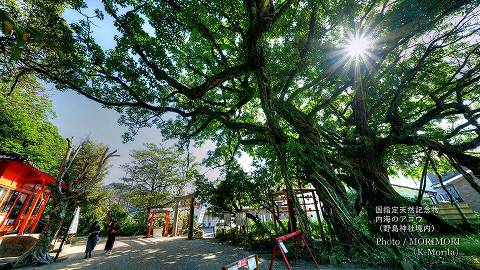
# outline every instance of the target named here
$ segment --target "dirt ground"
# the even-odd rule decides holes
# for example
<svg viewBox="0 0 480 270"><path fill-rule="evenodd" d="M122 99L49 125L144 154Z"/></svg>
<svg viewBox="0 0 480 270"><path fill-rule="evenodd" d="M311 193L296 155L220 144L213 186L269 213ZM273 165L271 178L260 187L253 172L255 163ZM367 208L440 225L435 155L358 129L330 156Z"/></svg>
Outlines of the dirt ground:
<svg viewBox="0 0 480 270"><path fill-rule="evenodd" d="M97 245L91 258L84 259L85 240L79 241L65 249L57 262L51 265L47 265L33 268L37 270L56 269L60 270L81 269L94 269L99 270L108 269L143 270L156 269L179 270L205 270L220 269L225 265L250 255L246 250L208 239L187 240L181 237L173 238L152 238L130 237L118 237L112 255L105 255L104 251L105 239L101 239ZM327 269L331 270L346 269L358 269L381 270L377 268L364 268L357 266L346 265L338 266L321 265L320 268L316 268L312 262L299 262L293 264L293 269L307 270L311 269ZM270 254L260 254L260 269L268 269ZM286 269L281 260L276 260L273 269Z"/></svg>

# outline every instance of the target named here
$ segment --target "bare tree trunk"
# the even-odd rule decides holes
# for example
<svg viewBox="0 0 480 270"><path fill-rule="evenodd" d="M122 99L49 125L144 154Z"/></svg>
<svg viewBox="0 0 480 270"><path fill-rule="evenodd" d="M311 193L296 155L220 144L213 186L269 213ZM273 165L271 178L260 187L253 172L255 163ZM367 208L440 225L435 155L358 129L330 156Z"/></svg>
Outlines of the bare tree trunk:
<svg viewBox="0 0 480 270"><path fill-rule="evenodd" d="M106 147L102 155L98 157L97 161L90 159L83 164L80 171L76 175L65 178L77 156L82 146L81 144L73 150L72 139L67 139L67 150L61 164L57 178L57 182L51 187L51 195L52 207L47 221L37 243L28 251L21 256L11 267L16 268L35 265L48 264L52 263L54 259L49 253L51 245L63 223L66 213L68 207L77 201L78 198L88 192L101 177L105 167L109 158L115 156L116 151L110 152ZM94 173L93 176L89 176L88 172L90 170ZM98 162L94 169L93 163Z"/></svg>
<svg viewBox="0 0 480 270"><path fill-rule="evenodd" d="M18 268L27 266L36 265L49 264L53 262L53 257L48 254L51 248L51 243L55 238L63 223L65 216L67 210L68 204L66 200L57 200L52 208L49 215L48 219L42 232L37 243L27 252L22 255L13 266L13 268Z"/></svg>

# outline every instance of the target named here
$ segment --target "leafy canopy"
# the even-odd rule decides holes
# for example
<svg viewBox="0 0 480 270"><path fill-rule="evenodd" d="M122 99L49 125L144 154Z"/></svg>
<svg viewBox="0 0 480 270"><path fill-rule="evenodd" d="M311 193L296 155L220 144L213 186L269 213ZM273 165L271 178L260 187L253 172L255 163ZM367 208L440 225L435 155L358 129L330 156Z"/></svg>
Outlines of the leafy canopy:
<svg viewBox="0 0 480 270"><path fill-rule="evenodd" d="M151 207L165 205L171 203L173 197L188 191L188 183L191 183L195 172L195 166L191 159L187 169L187 159L182 150L163 148L151 143L145 143L143 149L133 150L130 154L132 161L121 166L125 172L126 176L122 180L126 189L128 187L128 196L134 207L146 209L147 207Z"/></svg>
<svg viewBox="0 0 480 270"><path fill-rule="evenodd" d="M66 143L59 133L57 127L50 121L55 115L51 107L51 103L46 94L44 89L39 86L34 80L21 80L17 89L11 95L7 96L9 90L6 84L0 84L0 150L4 152L15 152L29 156L33 163L41 169L53 175L56 175Z"/></svg>

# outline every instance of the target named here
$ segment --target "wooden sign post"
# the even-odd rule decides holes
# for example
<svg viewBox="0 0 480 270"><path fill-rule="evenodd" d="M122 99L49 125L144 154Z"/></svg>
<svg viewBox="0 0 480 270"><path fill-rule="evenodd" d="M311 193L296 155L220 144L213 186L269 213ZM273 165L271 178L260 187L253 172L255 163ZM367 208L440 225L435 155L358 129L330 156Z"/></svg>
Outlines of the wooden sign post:
<svg viewBox="0 0 480 270"><path fill-rule="evenodd" d="M273 270L272 269L277 251L280 251L281 256L284 263L288 270L292 270L292 269L285 254L288 252L283 242L291 238L295 241L296 245L299 238L295 239L295 237L300 237L304 244L310 256L317 267L318 268L318 264L315 259L312 252L301 231L300 230L289 234L276 238L276 244L273 251L269 268L269 270ZM296 249L297 254L295 255L298 256L298 249Z"/></svg>
<svg viewBox="0 0 480 270"><path fill-rule="evenodd" d="M222 270L259 270L258 257L256 254L255 255L251 255L245 258L230 264L222 267Z"/></svg>

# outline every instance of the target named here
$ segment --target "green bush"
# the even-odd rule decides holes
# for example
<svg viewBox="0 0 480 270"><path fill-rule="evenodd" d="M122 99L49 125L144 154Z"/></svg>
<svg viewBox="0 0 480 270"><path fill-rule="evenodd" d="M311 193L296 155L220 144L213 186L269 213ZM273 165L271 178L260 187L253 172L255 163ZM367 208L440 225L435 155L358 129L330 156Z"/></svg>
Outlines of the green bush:
<svg viewBox="0 0 480 270"><path fill-rule="evenodd" d="M148 225L148 213L145 211L139 211L132 214L127 211L126 209L119 205L114 204L109 207L107 214L107 218L103 218L102 229L99 235L104 236L106 235L106 229L108 226L108 219L111 218L116 221L120 229L118 235L123 236L129 236L146 234Z"/></svg>
<svg viewBox="0 0 480 270"><path fill-rule="evenodd" d="M247 231L242 231L236 228L224 227L217 227L217 230L215 232L215 238L221 241L227 241L231 244L245 247L249 249L262 250L272 250L274 243L274 239L276 236L274 227L274 223L270 221L266 222L262 222L263 227L259 228L253 221L249 221ZM280 236L283 232L279 232ZM286 226L286 222L284 225Z"/></svg>
<svg viewBox="0 0 480 270"><path fill-rule="evenodd" d="M89 234L88 232L91 226L94 221L99 221L100 225L104 219L104 212L98 209L94 209L90 210L86 208L81 208L80 211L80 215L78 228L77 235L80 236L86 236ZM101 225L101 234L105 234L105 227ZM65 219L67 220L71 220L71 216Z"/></svg>

